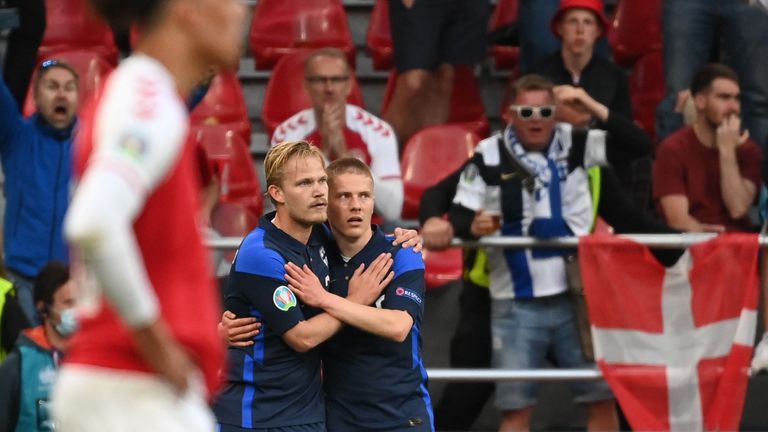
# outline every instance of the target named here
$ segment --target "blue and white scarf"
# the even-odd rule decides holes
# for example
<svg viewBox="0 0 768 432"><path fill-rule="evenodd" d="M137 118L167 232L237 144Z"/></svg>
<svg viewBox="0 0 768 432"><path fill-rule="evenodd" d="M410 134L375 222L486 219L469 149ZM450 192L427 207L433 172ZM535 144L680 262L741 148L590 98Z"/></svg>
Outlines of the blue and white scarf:
<svg viewBox="0 0 768 432"><path fill-rule="evenodd" d="M534 174L537 184L536 189L543 187L548 187L552 177L550 165L547 161L537 158L532 158L527 154L529 153L523 146L518 139L512 127L508 126L503 135L506 148L528 167ZM563 142L560 129L556 128L553 133L552 139L544 155L548 159L554 161L557 168L558 181L564 181L568 174L568 153L571 147Z"/></svg>

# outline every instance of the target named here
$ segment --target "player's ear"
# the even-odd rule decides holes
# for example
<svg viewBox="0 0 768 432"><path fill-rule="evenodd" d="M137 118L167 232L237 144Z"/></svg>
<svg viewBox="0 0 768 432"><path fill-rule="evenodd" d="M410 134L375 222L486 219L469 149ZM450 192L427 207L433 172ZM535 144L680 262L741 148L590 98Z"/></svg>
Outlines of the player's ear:
<svg viewBox="0 0 768 432"><path fill-rule="evenodd" d="M284 205L285 201L282 189L276 185L270 185L267 190L270 198L276 203Z"/></svg>

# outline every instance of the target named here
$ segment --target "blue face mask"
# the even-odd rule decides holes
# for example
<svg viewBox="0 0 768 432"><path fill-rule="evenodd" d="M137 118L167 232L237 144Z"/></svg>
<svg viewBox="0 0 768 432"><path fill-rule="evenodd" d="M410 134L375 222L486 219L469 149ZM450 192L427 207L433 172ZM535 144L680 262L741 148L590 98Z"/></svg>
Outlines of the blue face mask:
<svg viewBox="0 0 768 432"><path fill-rule="evenodd" d="M68 337L72 335L76 332L79 327L79 322L74 308L70 308L60 311L60 322L55 325L55 329L61 336Z"/></svg>

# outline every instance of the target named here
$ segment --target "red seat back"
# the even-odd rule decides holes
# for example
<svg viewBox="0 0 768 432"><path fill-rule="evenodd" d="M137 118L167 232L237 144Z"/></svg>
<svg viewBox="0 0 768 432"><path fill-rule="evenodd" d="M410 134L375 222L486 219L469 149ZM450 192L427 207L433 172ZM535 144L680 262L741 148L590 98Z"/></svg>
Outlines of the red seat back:
<svg viewBox="0 0 768 432"><path fill-rule="evenodd" d="M389 70L394 66L393 57L393 44L390 27L389 10L388 0L376 0L371 14L366 36L366 40L367 50L373 61L373 66L375 70Z"/></svg>
<svg viewBox="0 0 768 432"><path fill-rule="evenodd" d="M117 64L118 49L115 45L111 29L104 21L94 15L86 4L86 0L57 0L46 2L46 30L41 44L38 51L38 59L47 58L56 52L83 49L88 49L98 53L113 65Z"/></svg>
<svg viewBox="0 0 768 432"><path fill-rule="evenodd" d="M460 124L473 131L480 136L488 136L490 126L485 114L482 97L472 67L460 65L455 67L455 73L448 124ZM388 80L381 111L386 112L394 91L397 78L397 71L392 71Z"/></svg>
<svg viewBox="0 0 768 432"><path fill-rule="evenodd" d="M613 28L609 35L609 41L612 47L614 61L622 67L629 68L641 57L652 52L661 51L662 47L661 12L661 0L622 0L618 3L613 22Z"/></svg>
<svg viewBox="0 0 768 432"><path fill-rule="evenodd" d="M244 142L249 143L251 139L251 126L242 88L236 72L226 70L220 72L213 80L204 98L190 114L190 122L194 125L225 125L243 138Z"/></svg>
<svg viewBox="0 0 768 432"><path fill-rule="evenodd" d="M491 17L490 24L490 30L495 30L504 25L517 21L518 0L499 0L499 1ZM491 52L497 69L513 69L517 66L519 59L520 51L519 47L508 46L492 45Z"/></svg>
<svg viewBox="0 0 768 432"><path fill-rule="evenodd" d="M655 129L656 108L664 97L665 91L665 84L663 66L663 53L655 52L639 58L632 70L629 80L629 87L634 119L655 142L656 138Z"/></svg>
<svg viewBox="0 0 768 432"><path fill-rule="evenodd" d="M28 90L23 109L23 115L28 116L35 112L36 108L33 93L33 88L36 77L39 70L39 65L44 61L50 59L55 59L64 61L71 65L79 74L79 107L84 107L88 100L98 95L101 90L102 83L110 72L114 69L114 66L105 60L103 56L97 52L86 50L73 50L75 51L52 52L49 57L42 58L35 70Z"/></svg>
<svg viewBox="0 0 768 432"><path fill-rule="evenodd" d="M261 117L268 134L272 135L274 131L281 123L301 110L311 107L311 100L303 87L304 83L304 62L310 52L305 50L292 53L285 56L279 60L272 73L266 89L262 109ZM351 104L363 107L363 99L359 84L352 74L352 90L347 100Z"/></svg>
<svg viewBox="0 0 768 432"><path fill-rule="evenodd" d="M257 69L271 69L282 56L295 50L305 48L336 47L341 49L347 54L350 65L354 68L355 62L355 51L345 12L341 0L260 0L255 6L250 34L250 43Z"/></svg>
<svg viewBox="0 0 768 432"><path fill-rule="evenodd" d="M255 215L261 215L263 208L263 199L257 173L247 145L239 135L224 126L219 125L215 126L197 126L193 131L195 138L204 150L214 173L218 177L220 184L220 201L225 202L233 202L242 204Z"/></svg>
<svg viewBox="0 0 768 432"><path fill-rule="evenodd" d="M219 201L212 211L211 218L211 227L220 235L224 237L244 237L258 225L258 216L243 204L235 202L227 202ZM224 254L224 259L231 263L234 259L235 251L226 251Z"/></svg>
<svg viewBox="0 0 768 432"><path fill-rule="evenodd" d="M426 128L418 132L410 138L405 146L401 160L401 168L404 190L404 200L402 214L402 219L417 219L422 196L425 190L432 186L457 169L471 156L480 138L472 131L461 125L441 125Z"/></svg>
<svg viewBox="0 0 768 432"><path fill-rule="evenodd" d="M464 269L463 262L463 250L459 247L439 251L427 250L422 251L425 263L425 284L427 289L432 289L460 279L462 278Z"/></svg>

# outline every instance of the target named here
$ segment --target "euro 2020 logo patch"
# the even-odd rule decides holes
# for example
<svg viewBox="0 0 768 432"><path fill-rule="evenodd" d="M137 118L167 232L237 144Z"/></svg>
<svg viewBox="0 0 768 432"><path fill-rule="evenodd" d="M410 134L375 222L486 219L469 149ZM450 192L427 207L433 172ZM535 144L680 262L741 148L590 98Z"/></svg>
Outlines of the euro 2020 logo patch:
<svg viewBox="0 0 768 432"><path fill-rule="evenodd" d="M297 306L297 301L295 296L290 289L286 286L280 286L274 291L273 296L273 302L277 308L283 311L288 311L292 307Z"/></svg>

